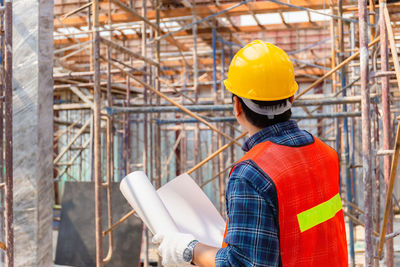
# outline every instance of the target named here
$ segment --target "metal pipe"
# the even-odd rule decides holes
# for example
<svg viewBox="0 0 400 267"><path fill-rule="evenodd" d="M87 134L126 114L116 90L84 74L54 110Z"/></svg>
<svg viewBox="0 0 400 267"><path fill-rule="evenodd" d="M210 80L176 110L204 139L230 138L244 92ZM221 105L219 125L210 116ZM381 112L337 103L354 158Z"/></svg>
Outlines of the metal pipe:
<svg viewBox="0 0 400 267"><path fill-rule="evenodd" d="M197 24L193 24L192 30L193 40L193 52L192 50L193 58L193 87L195 94L195 103L199 102L198 101L198 60L197 41ZM195 22L196 20L196 8L195 10L196 4L194 0L192 3L192 8L193 16L192 21Z"/></svg>
<svg viewBox="0 0 400 267"><path fill-rule="evenodd" d="M373 267L373 244L372 233L373 229L372 206L372 189L371 166L371 128L370 117L369 78L368 76L369 72L368 59L369 61L368 40L368 27L367 18L368 14L367 5L367 0L358 0L359 14L359 32L360 54L361 93L362 113L362 149L363 169L364 194L365 226L365 241L366 245L365 250L365 266L369 267Z"/></svg>
<svg viewBox="0 0 400 267"><path fill-rule="evenodd" d="M124 164L123 172L123 176L126 176L129 172L129 167L130 155L129 157L130 149L130 126L129 119L130 115L128 114L123 114L124 118L123 141L123 166ZM124 104L127 107L131 106L130 105L130 77L126 77L126 100Z"/></svg>
<svg viewBox="0 0 400 267"><path fill-rule="evenodd" d="M14 266L14 238L13 215L13 139L12 135L13 127L12 118L13 114L12 107L12 47L13 46L12 39L12 4L11 0L5 0L5 58L4 67L5 75L4 79L5 87L5 181L6 185L5 190L5 233L7 249L6 256L6 266L10 267Z"/></svg>
<svg viewBox="0 0 400 267"><path fill-rule="evenodd" d="M157 124L155 131L155 150L154 148L155 156L155 167L156 181L155 185L156 189L160 188L162 184L161 183L161 144L161 129ZM156 44L156 52L155 54L158 65L156 68L155 77L155 91L160 91L161 90L159 77L161 76L160 74L161 70L159 62L160 62L160 49L161 41L157 39ZM161 35L160 24L160 20L161 16L160 11L161 5L160 0L155 0L156 8L156 24L158 27L156 31L156 38ZM161 102L160 94L156 96L156 103L158 107ZM160 118L160 114L156 114L155 118L157 119ZM187 65L184 65L185 70L186 69Z"/></svg>
<svg viewBox="0 0 400 267"><path fill-rule="evenodd" d="M106 115L102 115L106 121L106 152L107 172L106 176L107 176L106 188L107 194L107 212L108 216L107 220L109 229L112 225L113 220L112 213L112 187L111 189L112 184L113 168L112 159L113 161L112 154L113 145L112 141L113 137L112 132L112 118ZM104 264L108 263L111 259L113 254L113 233L111 232L108 237L108 252L106 258L103 259Z"/></svg>
<svg viewBox="0 0 400 267"><path fill-rule="evenodd" d="M244 47L240 44L238 44L234 42L224 40L221 36L220 38L216 39L223 44L227 45L231 47L234 46L236 46L240 48Z"/></svg>
<svg viewBox="0 0 400 267"><path fill-rule="evenodd" d="M95 193L95 220L96 242L96 266L101 267L104 265L103 260L102 223L102 187L101 164L101 123L100 119L101 105L101 96L100 73L100 45L99 22L99 5L98 0L92 0L93 24L94 31L93 36L93 54L94 88L94 107L93 111L94 121L94 171Z"/></svg>
<svg viewBox="0 0 400 267"><path fill-rule="evenodd" d="M215 22L212 28L212 40L213 58L213 88L215 96L216 97L217 97L216 92L217 94L217 74L216 76L217 71L216 60L217 62L216 55L216 27Z"/></svg>
<svg viewBox="0 0 400 267"><path fill-rule="evenodd" d="M147 114L143 114L143 155L143 171L148 175L148 129ZM144 224L143 227L143 233L144 237L142 241L144 244L144 258L143 267L149 267L149 241L148 230ZM141 27L142 36L141 45L141 55L145 58L147 58L147 25L143 20ZM147 18L147 0L142 0L142 16ZM143 100L146 105L148 101L148 94L147 90L143 90ZM146 62L143 62L143 69L146 74L148 67ZM143 75L143 79L146 84L149 77L147 75Z"/></svg>
<svg viewBox="0 0 400 267"><path fill-rule="evenodd" d="M351 202L353 198L352 196L351 185L350 162L350 155L348 122L348 118L344 116L343 121L343 137L344 145L345 169L346 191L346 197L349 202ZM354 238L354 228L353 221L349 220L348 225L349 225L350 253L350 267L355 267L355 261ZM339 19L338 23L339 37L339 51L338 60L340 63L343 59L344 45L344 30L343 21ZM346 66L340 69L341 88L346 87L347 80L346 73ZM338 15L343 17L343 9L342 11L343 0L338 0ZM342 90L342 96L346 98L347 90ZM347 105L343 103L343 112L347 112ZM352 215L352 208L350 205L348 208L348 212Z"/></svg>
<svg viewBox="0 0 400 267"><path fill-rule="evenodd" d="M156 113L179 112L183 112L180 108L173 106L157 106L153 107L137 106L133 106L128 108L120 107L105 107L105 109L109 115L124 113ZM328 105L345 104L356 103L360 103L362 97L358 96L346 96L348 97L330 98L301 99L295 101L293 104L293 107L311 106ZM207 112L224 111L232 111L233 109L232 104L223 104L219 105L185 105L184 107L189 110L195 112L202 112L209 111ZM376 94L371 94L370 97L376 97Z"/></svg>
<svg viewBox="0 0 400 267"><path fill-rule="evenodd" d="M392 133L390 117L390 99L389 76L381 76L382 106L382 119L383 123L382 127L383 133L383 150L391 150L391 137ZM384 13L384 9L386 5L386 0L379 0L379 15L380 37L381 38L380 47L381 60L380 61L381 69L381 73L389 73L389 64L388 41L387 31L385 22ZM390 173L390 169L391 155L387 155L383 157L384 164L384 168L383 173L385 184L385 189L386 195L388 192L389 179ZM385 242L386 244L386 264L391 267L394 266L393 257L393 241L394 240L390 239ZM393 213L392 204L391 202L386 234L387 233L389 234L393 232Z"/></svg>
<svg viewBox="0 0 400 267"><path fill-rule="evenodd" d="M198 105L199 99L199 94L198 75L199 71L198 70L198 57L199 53L197 50L197 24L193 24L192 30L193 40L193 79L194 99L194 103ZM201 153L201 136L200 127L195 127L194 132L194 158L195 162L199 162ZM196 0L192 0L192 22L195 22L197 20L196 13ZM200 172L196 174L196 181L200 184L203 178L203 176Z"/></svg>
<svg viewBox="0 0 400 267"><path fill-rule="evenodd" d="M307 115L293 115L291 118L296 120L301 119L311 119L332 118L354 117L360 117L362 113L358 112L339 112L337 113L322 113L316 114L311 117ZM167 124L188 123L198 123L199 121L195 119L168 119L164 120L154 120L158 125ZM206 118L211 122L236 122L236 118L234 117L215 117L211 118Z"/></svg>
<svg viewBox="0 0 400 267"><path fill-rule="evenodd" d="M356 164L355 161L355 146L355 124L356 118L352 117L351 120L350 136L351 142L351 160L350 165L353 166ZM356 173L356 169L355 168L351 168L351 187L353 199L351 201L355 204L357 199L356 195L355 184ZM351 23L350 26L350 41L351 49L355 49L356 47L356 34L355 23ZM355 105L351 103L351 111L355 110ZM355 68L353 68L352 71L354 82L357 79L354 79ZM360 77L356 78L360 80Z"/></svg>

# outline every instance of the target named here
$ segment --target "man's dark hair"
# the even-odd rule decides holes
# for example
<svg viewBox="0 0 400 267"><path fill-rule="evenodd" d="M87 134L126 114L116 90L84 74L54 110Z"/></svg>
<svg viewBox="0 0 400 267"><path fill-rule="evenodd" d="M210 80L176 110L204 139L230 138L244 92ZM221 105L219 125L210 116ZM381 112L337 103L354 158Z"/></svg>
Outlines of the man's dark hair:
<svg viewBox="0 0 400 267"><path fill-rule="evenodd" d="M281 114L277 115L275 115L273 119L269 119L267 115L258 114L253 111L249 109L240 97L238 97L239 100L242 106L242 108L246 118L250 123L259 128L264 128L273 125L277 123L288 121L291 117L292 113L290 109ZM286 99L274 101L266 101L250 100L262 107L267 106L269 106L284 105L289 98ZM237 96L233 94L232 99L236 96L237 98Z"/></svg>

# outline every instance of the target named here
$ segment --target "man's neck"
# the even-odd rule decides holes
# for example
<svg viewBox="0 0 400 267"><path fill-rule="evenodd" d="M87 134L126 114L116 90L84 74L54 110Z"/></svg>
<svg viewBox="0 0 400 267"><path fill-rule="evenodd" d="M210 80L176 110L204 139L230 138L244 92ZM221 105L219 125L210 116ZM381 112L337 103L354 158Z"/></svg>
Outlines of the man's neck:
<svg viewBox="0 0 400 267"><path fill-rule="evenodd" d="M253 125L248 125L250 126L246 127L248 131L250 136L252 136L262 130L262 129L257 127Z"/></svg>

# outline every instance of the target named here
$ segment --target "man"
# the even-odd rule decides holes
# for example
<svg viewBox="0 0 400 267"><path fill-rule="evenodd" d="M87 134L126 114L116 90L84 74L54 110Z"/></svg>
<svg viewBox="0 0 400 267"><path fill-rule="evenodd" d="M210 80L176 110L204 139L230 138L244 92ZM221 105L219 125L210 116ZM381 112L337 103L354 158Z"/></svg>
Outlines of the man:
<svg viewBox="0 0 400 267"><path fill-rule="evenodd" d="M293 65L285 52L272 44L261 41L254 41L239 51L232 60L225 86L233 95L235 117L240 125L248 130L250 137L243 146L243 150L247 152L232 170L227 184L226 195L228 221L223 248L214 248L198 242L192 235L180 233L161 233L156 235L152 241L160 244L159 251L165 265L190 265L190 263L203 267L214 266L257 266L335 267L348 266L346 234L341 202L339 194L339 168L337 152L312 135L298 128L296 122L290 120L291 108L298 86L295 80Z"/></svg>

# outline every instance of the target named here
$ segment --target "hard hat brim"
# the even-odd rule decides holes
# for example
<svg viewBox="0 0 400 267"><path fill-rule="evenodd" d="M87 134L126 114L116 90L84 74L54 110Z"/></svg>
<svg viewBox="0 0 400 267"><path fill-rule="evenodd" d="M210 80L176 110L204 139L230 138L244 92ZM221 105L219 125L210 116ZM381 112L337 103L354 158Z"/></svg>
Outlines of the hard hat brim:
<svg viewBox="0 0 400 267"><path fill-rule="evenodd" d="M240 88L234 89L228 79L225 79L224 82L225 88L233 94L238 96L242 98L245 98L253 100L264 101L274 101L286 99L295 95L295 94L298 90L298 85L296 81L294 81L289 91L289 94L280 96L281 97L262 97L257 97L249 95L244 93L239 93L241 92Z"/></svg>

